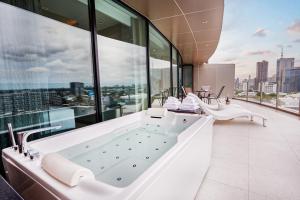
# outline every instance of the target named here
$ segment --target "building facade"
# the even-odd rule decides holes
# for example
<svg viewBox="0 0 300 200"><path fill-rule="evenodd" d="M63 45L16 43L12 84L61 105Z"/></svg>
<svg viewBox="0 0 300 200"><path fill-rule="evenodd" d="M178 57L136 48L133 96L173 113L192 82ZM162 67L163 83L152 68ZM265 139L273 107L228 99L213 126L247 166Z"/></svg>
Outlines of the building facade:
<svg viewBox="0 0 300 200"><path fill-rule="evenodd" d="M262 92L266 93L267 94L276 94L277 86L277 84L276 83L268 82L264 82L260 83L262 84Z"/></svg>
<svg viewBox="0 0 300 200"><path fill-rule="evenodd" d="M278 85L278 88L279 92L286 92L286 88L284 84L285 84L286 81L285 80L287 76L286 75L286 71L290 69L294 68L294 64L295 60L294 58L281 58L277 60L276 76L276 80Z"/></svg>
<svg viewBox="0 0 300 200"><path fill-rule="evenodd" d="M284 92L291 93L295 93L300 92L300 67L294 67L296 68L287 69L285 74L284 91Z"/></svg>
<svg viewBox="0 0 300 200"><path fill-rule="evenodd" d="M256 69L255 87L255 89L258 89L258 86L260 82L266 82L268 79L268 62L264 60L260 62L257 62Z"/></svg>

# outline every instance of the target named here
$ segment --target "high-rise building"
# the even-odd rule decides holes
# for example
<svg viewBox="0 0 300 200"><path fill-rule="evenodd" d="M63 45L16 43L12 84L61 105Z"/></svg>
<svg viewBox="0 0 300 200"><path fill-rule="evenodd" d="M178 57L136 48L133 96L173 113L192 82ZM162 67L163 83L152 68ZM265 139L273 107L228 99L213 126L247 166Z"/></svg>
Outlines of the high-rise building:
<svg viewBox="0 0 300 200"><path fill-rule="evenodd" d="M235 81L235 85L234 86L235 90L238 90L239 89L239 85L240 83L239 78L236 78Z"/></svg>
<svg viewBox="0 0 300 200"><path fill-rule="evenodd" d="M257 89L259 83L262 82L266 82L268 79L268 62L264 60L261 62L257 62L256 70L255 87Z"/></svg>
<svg viewBox="0 0 300 200"><path fill-rule="evenodd" d="M293 58L279 58L281 59L277 59L276 79L278 84L278 90L281 92L285 92L286 87L284 85L286 77L287 79L286 72L289 68L290 69L294 68L294 63L295 59Z"/></svg>
<svg viewBox="0 0 300 200"><path fill-rule="evenodd" d="M285 75L285 79L283 91L288 93L291 92L300 92L300 67L294 67L296 68L291 68L286 70Z"/></svg>
<svg viewBox="0 0 300 200"><path fill-rule="evenodd" d="M78 96L82 96L84 91L84 83L78 82L71 82L70 85L71 91L73 95Z"/></svg>
<svg viewBox="0 0 300 200"><path fill-rule="evenodd" d="M8 92L0 94L0 107L1 105L0 112L2 114L17 114L27 112L46 110L49 110L50 105L49 102L49 96L48 91L40 91L36 90L28 91L30 90L26 90L24 91L12 92Z"/></svg>

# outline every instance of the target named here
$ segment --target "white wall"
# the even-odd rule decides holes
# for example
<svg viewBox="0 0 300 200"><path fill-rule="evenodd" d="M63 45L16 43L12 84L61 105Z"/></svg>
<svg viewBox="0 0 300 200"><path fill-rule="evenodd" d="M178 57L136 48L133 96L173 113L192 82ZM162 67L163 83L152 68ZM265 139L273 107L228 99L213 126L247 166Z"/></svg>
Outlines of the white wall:
<svg viewBox="0 0 300 200"><path fill-rule="evenodd" d="M222 86L225 85L225 88L222 94L222 96L226 96L233 97L234 91L235 66L235 64L202 64L204 65L194 66L194 91L200 90L201 86L206 85L210 85L213 93L217 94Z"/></svg>

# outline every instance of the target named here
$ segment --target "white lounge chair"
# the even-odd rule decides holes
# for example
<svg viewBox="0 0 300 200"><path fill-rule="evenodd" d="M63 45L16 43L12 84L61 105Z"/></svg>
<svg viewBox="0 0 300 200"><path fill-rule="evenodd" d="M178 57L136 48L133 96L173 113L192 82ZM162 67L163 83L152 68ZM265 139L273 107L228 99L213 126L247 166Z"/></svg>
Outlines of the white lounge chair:
<svg viewBox="0 0 300 200"><path fill-rule="evenodd" d="M254 113L246 109L239 105L234 104L230 105L222 105L222 107L220 109L218 105L211 105L207 104L201 100L198 96L191 93L187 94L198 100L199 105L204 112L213 116L215 120L230 120L236 118L245 117L250 118L251 121L253 121L253 117L258 117L262 119L263 121L263 125L265 128L266 124L266 118L263 116L257 113Z"/></svg>

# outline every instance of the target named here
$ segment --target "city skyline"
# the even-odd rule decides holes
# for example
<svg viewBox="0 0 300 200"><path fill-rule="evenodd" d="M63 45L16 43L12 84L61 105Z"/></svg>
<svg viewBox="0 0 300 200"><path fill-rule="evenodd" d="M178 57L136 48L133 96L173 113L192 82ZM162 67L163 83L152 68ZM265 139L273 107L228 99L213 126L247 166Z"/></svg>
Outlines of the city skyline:
<svg viewBox="0 0 300 200"><path fill-rule="evenodd" d="M209 61L209 63L232 63L236 64L236 76L241 79L248 78L248 76L255 77L256 67L256 62L263 60L269 61L269 77L276 73L276 62L281 56L281 47L283 47L284 55L285 58L295 58L295 67L300 67L300 15L299 10L300 6L300 2L296 0L289 1L289 2L277 0L271 1L264 0L260 1L256 0L251 1L233 0L225 0L225 7L222 31L219 44L216 51ZM257 8L264 12L257 13ZM288 15L284 15L285 12L290 14ZM269 9L271 5L273 9Z"/></svg>

